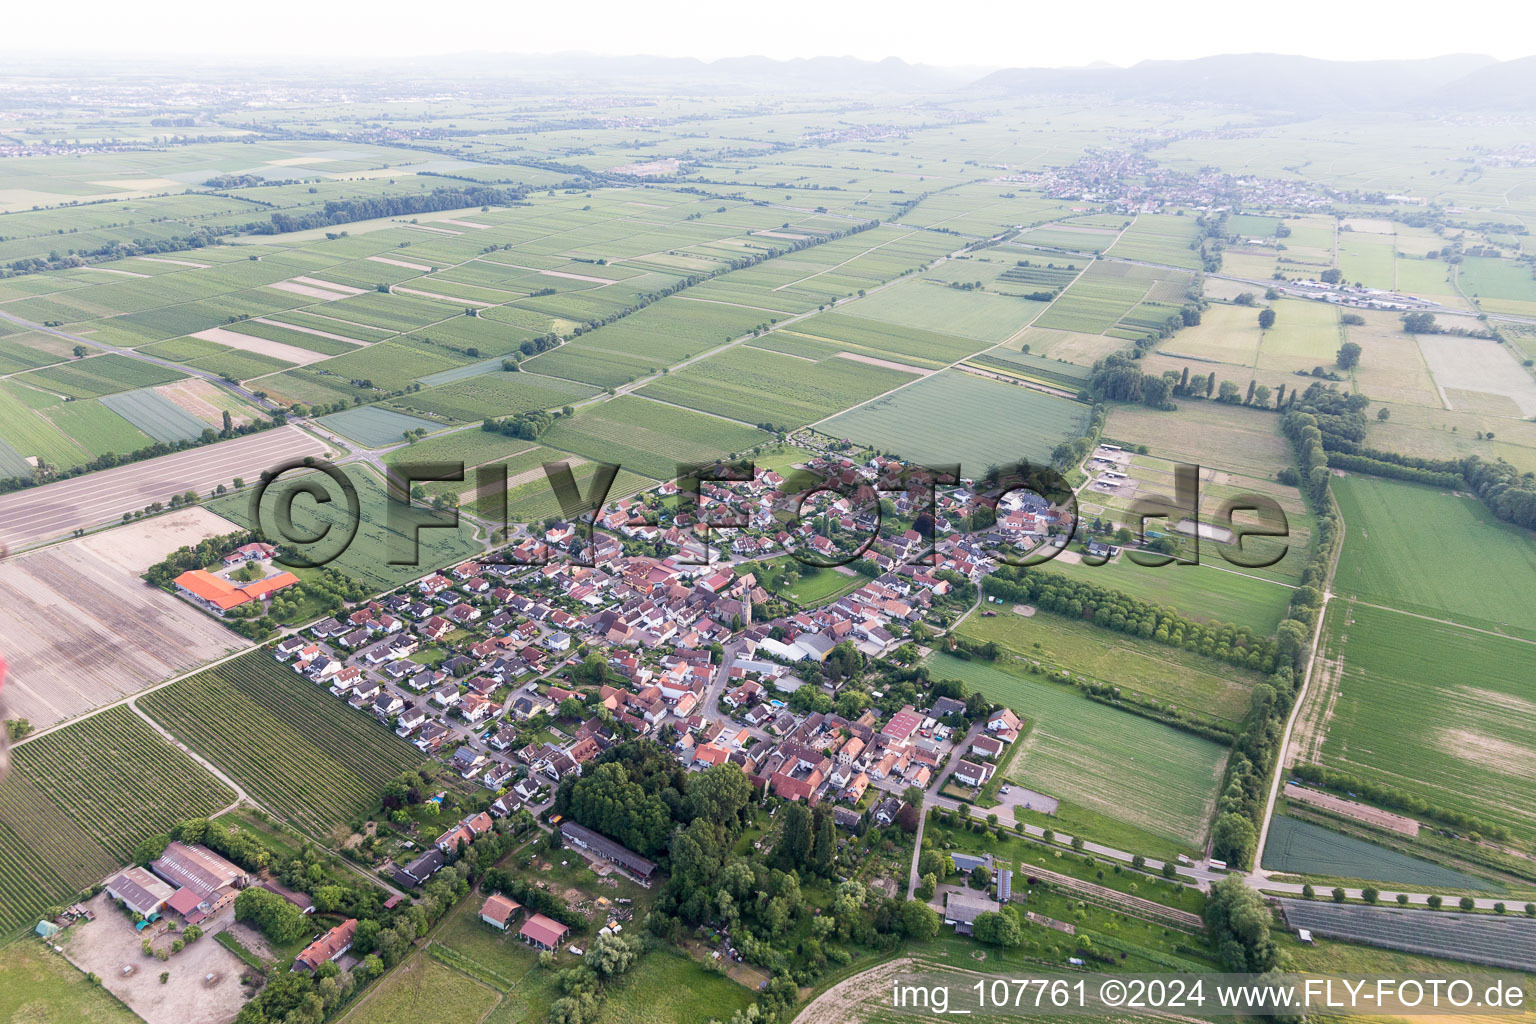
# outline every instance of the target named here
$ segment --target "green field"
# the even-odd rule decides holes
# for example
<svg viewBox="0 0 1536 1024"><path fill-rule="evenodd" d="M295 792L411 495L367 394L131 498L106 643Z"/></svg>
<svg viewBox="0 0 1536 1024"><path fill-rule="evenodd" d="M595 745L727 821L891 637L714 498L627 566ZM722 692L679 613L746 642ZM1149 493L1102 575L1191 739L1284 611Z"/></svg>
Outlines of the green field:
<svg viewBox="0 0 1536 1024"><path fill-rule="evenodd" d="M598 393L596 388L562 379L521 372L501 372L499 360L494 370L402 396L389 403L401 410L445 417L464 422L511 416L527 411L556 409L589 398Z"/></svg>
<svg viewBox="0 0 1536 1024"><path fill-rule="evenodd" d="M1300 719L1303 757L1368 780L1407 791L1430 802L1504 825L1515 837L1536 838L1536 708L1529 682L1536 677L1536 644L1474 631L1396 612L1376 609L1341 598L1330 604L1326 625L1324 685ZM1318 701L1331 704L1325 729L1317 725Z"/></svg>
<svg viewBox="0 0 1536 1024"><path fill-rule="evenodd" d="M914 375L897 369L866 364L821 353L820 361L748 346L739 346L689 366L646 385L638 393L667 402L754 424L770 422L781 428L799 427L912 381Z"/></svg>
<svg viewBox="0 0 1536 1024"><path fill-rule="evenodd" d="M328 692L274 661L265 651L256 651L141 698L145 711L246 788L257 802L315 834L327 835L376 804L383 783L422 762L422 755L369 713L352 710Z"/></svg>
<svg viewBox="0 0 1536 1024"><path fill-rule="evenodd" d="M635 967L609 988L607 1000L598 1019L599 1024L673 1024L677 1022L728 1019L731 1014L744 1009L752 1000L752 991L722 975L708 972L696 961L678 952L658 950L646 954Z"/></svg>
<svg viewBox="0 0 1536 1024"><path fill-rule="evenodd" d="M95 400L78 400L61 404L47 410L45 414L53 423L72 437L95 457L108 453L125 454L149 446L153 439L105 404Z"/></svg>
<svg viewBox="0 0 1536 1024"><path fill-rule="evenodd" d="M44 390L78 398L86 398L169 382L186 376L180 372L114 353L109 353L23 374L17 379Z"/></svg>
<svg viewBox="0 0 1536 1024"><path fill-rule="evenodd" d="M1227 665L1176 648L1042 611L1027 617L1015 613L1010 607L987 603L981 609L998 612L994 618L972 613L958 629L962 635L984 642L994 642L1016 656L1065 667L1075 675L1114 684L1128 694L1151 698L1201 716L1208 715L1229 727L1239 724L1249 708L1251 687L1263 679L1259 674Z"/></svg>
<svg viewBox="0 0 1536 1024"><path fill-rule="evenodd" d="M170 442L195 439L211 426L154 390L146 388L102 397L99 401L154 440Z"/></svg>
<svg viewBox="0 0 1536 1024"><path fill-rule="evenodd" d="M18 1024L50 1024L57 1021L75 1024L139 1024L140 1019L99 985L93 983L62 956L35 942L14 942L0 950L0 1018Z"/></svg>
<svg viewBox="0 0 1536 1024"><path fill-rule="evenodd" d="M343 1018L351 1024L462 1024L465 1020L480 1021L497 1005L501 997L495 989L428 955L420 954L403 963L364 996Z"/></svg>
<svg viewBox="0 0 1536 1024"><path fill-rule="evenodd" d="M596 461L617 464L628 470L662 481L677 479L679 465L710 461L732 453L739 453L772 440L772 436L760 430L696 412L628 395L586 408L574 417L561 419L539 437L543 444Z"/></svg>
<svg viewBox="0 0 1536 1024"><path fill-rule="evenodd" d="M1004 349L997 349L972 357L969 363L1009 375L1034 380L1075 393L1085 389L1091 375L1087 368L1071 363L1042 356Z"/></svg>
<svg viewBox="0 0 1536 1024"><path fill-rule="evenodd" d="M826 312L797 323L785 329L787 333L833 344L842 350L932 368L946 366L986 347L989 341L1000 341L1012 331L1000 330L992 337L979 340L933 330L882 322L841 312ZM848 308L855 311L859 304L855 303Z"/></svg>
<svg viewBox="0 0 1536 1024"><path fill-rule="evenodd" d="M961 463L962 475L977 475L989 465L1008 465L1025 458L1035 462L1048 462L1053 449L1060 443L1074 439L1086 429L1090 413L1086 405L1033 390L982 378L957 370L947 370L818 425L819 432L900 455L909 460L930 465Z"/></svg>
<svg viewBox="0 0 1536 1024"><path fill-rule="evenodd" d="M999 342L1026 326L1046 304L1010 295L998 294L994 290L970 291L950 288L936 281L928 280L920 279L902 283L840 308L848 316L867 318L895 325L939 332L983 342ZM1050 288L994 285L995 288L1026 293Z"/></svg>
<svg viewBox="0 0 1536 1024"><path fill-rule="evenodd" d="M1536 624L1529 611L1536 606L1536 534L1495 520L1479 501L1421 485L1357 475L1335 479L1333 489L1346 524L1345 539L1334 584L1336 590L1368 601L1536 640ZM1423 524L1430 524L1450 544L1425 547Z"/></svg>
<svg viewBox="0 0 1536 1024"><path fill-rule="evenodd" d="M1182 614L1202 622L1218 621L1249 627L1262 634L1271 635L1287 611L1292 592L1289 587L1245 575L1245 570L1225 571L1219 555L1209 546L1202 548L1200 565L1175 564L1159 567L1144 567L1123 556L1101 566L1065 562L1059 557L1044 565L1045 569L1115 589L1145 601L1178 609Z"/></svg>
<svg viewBox="0 0 1536 1024"><path fill-rule="evenodd" d="M434 421L388 410L377 406L367 406L347 410L318 418L315 422L369 447L378 448L404 443L404 432L420 429L431 431L441 428L442 424Z"/></svg>
<svg viewBox="0 0 1536 1024"><path fill-rule="evenodd" d="M336 555L327 565L379 591L395 588L440 567L455 564L484 550L473 538L473 527L466 519L457 527L431 528L431 524L452 522L447 513L438 513L415 502L399 531L389 528L389 498L384 485L374 473L354 465L344 471L358 492L360 515L354 540L340 547L352 523L341 488L327 478L322 481L333 501L320 506L310 496L298 495L292 503L292 517L297 529L307 536L321 535L328 524L335 533L302 549L307 558L317 561ZM250 528L249 494L232 494L210 501L206 507L234 523ZM263 522L273 522L278 503L286 492L304 477L292 472L270 487L263 498ZM411 541L411 526L420 522L419 556ZM403 559L405 564L391 564L390 559ZM473 485L471 475L465 487Z"/></svg>
<svg viewBox="0 0 1536 1024"><path fill-rule="evenodd" d="M235 794L171 745L127 707L115 707L30 741L14 750L12 771L0 784L0 936L31 923L43 907L66 901L122 864L137 843L185 819L211 815L234 800Z"/></svg>
<svg viewBox="0 0 1536 1024"><path fill-rule="evenodd" d="M1263 869L1291 874L1305 874L1440 888L1493 890L1493 886L1485 880L1351 836L1343 835L1313 823L1277 814L1271 821L1262 861Z"/></svg>
<svg viewBox="0 0 1536 1024"><path fill-rule="evenodd" d="M1072 689L1017 670L936 653L925 662L935 678L959 678L994 700L1012 708L1033 723L1009 769L1008 777L1027 787L1074 803L1104 816L1122 820L1152 835L1196 848L1206 835L1228 753L1223 746L1090 700Z"/></svg>
<svg viewBox="0 0 1536 1024"><path fill-rule="evenodd" d="M1135 259L1199 270L1201 263L1199 252L1191 247L1200 230L1193 215L1183 216L1150 214L1141 214L1108 251L1112 255L1127 259Z"/></svg>
<svg viewBox="0 0 1536 1024"><path fill-rule="evenodd" d="M802 563L790 555L759 562L739 563L733 570L739 576L751 571L765 590L790 600L802 607L813 607L829 603L858 588L868 581L859 574L846 574L833 568L822 568ZM792 586L785 580L790 573L796 574L796 580Z"/></svg>

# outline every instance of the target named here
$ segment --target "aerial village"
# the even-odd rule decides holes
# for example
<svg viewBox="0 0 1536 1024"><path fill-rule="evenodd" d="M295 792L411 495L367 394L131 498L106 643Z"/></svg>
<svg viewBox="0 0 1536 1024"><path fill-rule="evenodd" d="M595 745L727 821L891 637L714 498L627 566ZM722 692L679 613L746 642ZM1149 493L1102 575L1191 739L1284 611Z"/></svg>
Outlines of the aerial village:
<svg viewBox="0 0 1536 1024"><path fill-rule="evenodd" d="M616 743L641 736L657 741L689 771L735 762L763 795L832 807L835 824L849 831L895 822L911 787L983 787L1022 727L1006 708L977 721L964 702L942 695L923 708L834 705L842 658L915 662L926 650L920 643L981 599L976 585L1003 552L1022 553L1049 542L1064 546L1066 516L1022 488L998 501L994 523L980 533L965 531L973 487L873 487L910 468L883 456L855 459L824 450L804 466L842 493L826 510L831 529L813 530L809 515L786 534L781 473L759 467L749 481L700 483L692 505L680 506L677 483L612 504L590 524L538 523L495 557L452 565L269 643L270 656L359 712L372 715L463 779L495 793L486 810L466 815L387 876L402 888L419 888L499 819L524 811L546 817L564 842L647 886L657 866L608 838L549 812L556 786ZM245 874L211 851L176 844L155 862L117 875L108 891L141 916L174 910L193 925L228 904ZM179 594L213 614L265 599L298 581L274 563L275 547L252 541L226 553L222 571L191 570L173 580ZM806 574L834 574L836 599L799 608L768 591L753 570L798 541L806 552ZM558 948L566 928L499 893L486 900L481 919L542 949ZM342 955L350 942L344 926L302 951L293 968L301 971ZM656 526L658 502L692 510Z"/></svg>

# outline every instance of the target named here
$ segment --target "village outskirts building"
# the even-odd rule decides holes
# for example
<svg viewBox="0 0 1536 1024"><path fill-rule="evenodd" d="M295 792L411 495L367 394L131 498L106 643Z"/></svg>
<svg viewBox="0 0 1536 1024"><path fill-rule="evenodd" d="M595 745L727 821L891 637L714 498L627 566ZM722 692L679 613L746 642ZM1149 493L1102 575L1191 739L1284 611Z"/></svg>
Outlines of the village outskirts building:
<svg viewBox="0 0 1536 1024"><path fill-rule="evenodd" d="M560 824L562 837L568 844L615 864L642 883L647 881L657 868L654 863L614 841L567 819Z"/></svg>
<svg viewBox="0 0 1536 1024"><path fill-rule="evenodd" d="M957 934L971 935L973 922L980 914L998 911L1001 905L998 901L962 890L951 890L945 896L943 918L944 923L954 927Z"/></svg>
<svg viewBox="0 0 1536 1024"><path fill-rule="evenodd" d="M292 971L312 973L325 963L337 960L352 947L358 923L357 919L349 919L331 929L303 949L297 956L291 969Z"/></svg>

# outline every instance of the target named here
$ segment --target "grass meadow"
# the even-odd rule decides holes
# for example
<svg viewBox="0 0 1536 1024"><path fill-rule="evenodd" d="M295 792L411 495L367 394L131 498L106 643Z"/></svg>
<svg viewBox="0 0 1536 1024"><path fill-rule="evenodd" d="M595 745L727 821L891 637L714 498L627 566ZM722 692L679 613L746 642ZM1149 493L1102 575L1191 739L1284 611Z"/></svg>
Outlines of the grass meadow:
<svg viewBox="0 0 1536 1024"><path fill-rule="evenodd" d="M973 613L959 628L960 634L982 642L994 642L1015 656L1069 669L1074 675L1119 686L1125 693L1157 700L1231 726L1238 724L1247 712L1251 687L1262 679L1261 675L1209 660L1185 651L1046 612L1024 617L1005 606L984 605L983 610L996 610L995 618Z"/></svg>
<svg viewBox="0 0 1536 1024"><path fill-rule="evenodd" d="M1228 752L1223 746L1150 720L1091 701L1073 689L1015 669L935 653L925 662L935 678L957 678L1029 719L1031 726L1009 768L1009 778L1027 787L1074 803L1104 816L1122 819L1154 836L1193 848L1203 842Z"/></svg>

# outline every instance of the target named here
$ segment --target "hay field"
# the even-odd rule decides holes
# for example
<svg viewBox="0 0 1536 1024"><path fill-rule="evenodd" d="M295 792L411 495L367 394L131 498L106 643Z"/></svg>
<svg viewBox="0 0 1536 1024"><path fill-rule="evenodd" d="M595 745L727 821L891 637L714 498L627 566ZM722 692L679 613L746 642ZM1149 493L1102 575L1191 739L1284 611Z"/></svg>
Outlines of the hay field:
<svg viewBox="0 0 1536 1024"><path fill-rule="evenodd" d="M1522 418L1536 417L1536 382L1511 352L1509 346L1489 340L1443 335L1420 335L1416 339L1424 358L1449 407L1455 409L1471 404L1476 412L1476 403L1445 394L1455 390L1503 398L1516 408L1515 417Z"/></svg>
<svg viewBox="0 0 1536 1024"><path fill-rule="evenodd" d="M1138 406L1116 406L1111 412L1105 425L1105 437L1127 445L1145 444L1155 456L1271 481L1277 472L1294 461L1280 429L1280 418L1272 413L1208 401L1182 402L1177 412L1165 412Z"/></svg>

